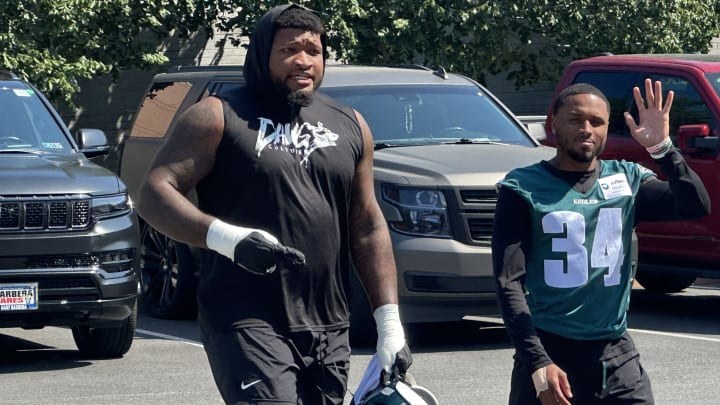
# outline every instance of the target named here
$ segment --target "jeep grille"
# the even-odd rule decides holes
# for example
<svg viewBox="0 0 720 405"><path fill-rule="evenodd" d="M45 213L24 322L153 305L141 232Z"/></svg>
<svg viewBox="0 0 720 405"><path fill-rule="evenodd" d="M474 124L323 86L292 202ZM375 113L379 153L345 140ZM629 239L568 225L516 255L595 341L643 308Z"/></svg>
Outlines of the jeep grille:
<svg viewBox="0 0 720 405"><path fill-rule="evenodd" d="M90 199L46 197L44 198L2 197L0 201L0 232L15 231L23 231L27 232L38 231L46 231L79 230L86 229L91 223L90 206Z"/></svg>
<svg viewBox="0 0 720 405"><path fill-rule="evenodd" d="M101 299L101 293L97 284L90 275L64 275L66 274L28 275L29 274L7 276L0 273L0 282L5 283L19 283L38 282L38 295L44 301L51 301L62 300L70 302L83 301L95 301Z"/></svg>
<svg viewBox="0 0 720 405"><path fill-rule="evenodd" d="M77 268L97 266L100 261L96 256L89 254L83 255L52 255L32 256L27 258L26 264L25 268L30 269L53 268Z"/></svg>
<svg viewBox="0 0 720 405"><path fill-rule="evenodd" d="M132 271L135 265L136 253L135 249L121 249L115 250L76 254L66 254L23 256L0 256L0 276L5 275L4 270L24 270L63 269L72 269L72 271L86 271L89 269L100 269L109 273L127 272Z"/></svg>

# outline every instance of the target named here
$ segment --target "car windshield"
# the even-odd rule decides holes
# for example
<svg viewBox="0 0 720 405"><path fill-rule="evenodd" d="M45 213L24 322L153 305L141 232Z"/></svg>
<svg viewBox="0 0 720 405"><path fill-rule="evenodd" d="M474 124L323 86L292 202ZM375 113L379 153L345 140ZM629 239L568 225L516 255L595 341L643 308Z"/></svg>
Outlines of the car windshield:
<svg viewBox="0 0 720 405"><path fill-rule="evenodd" d="M61 128L34 90L22 82L10 81L0 81L0 114L2 118L0 122L0 153L68 153L72 152L72 147Z"/></svg>
<svg viewBox="0 0 720 405"><path fill-rule="evenodd" d="M350 105L362 114L371 128L376 146L392 146L421 145L443 143L495 143L533 145L532 141L517 123L513 121L499 105L479 88L474 86L441 86L405 85L389 86L323 87L321 91L346 104Z"/></svg>

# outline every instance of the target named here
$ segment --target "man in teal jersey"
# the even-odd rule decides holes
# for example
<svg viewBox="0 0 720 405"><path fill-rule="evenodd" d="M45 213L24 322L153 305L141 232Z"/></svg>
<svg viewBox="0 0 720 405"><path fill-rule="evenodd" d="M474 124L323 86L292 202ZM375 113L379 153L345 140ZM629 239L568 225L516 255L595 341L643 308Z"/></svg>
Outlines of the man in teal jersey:
<svg viewBox="0 0 720 405"><path fill-rule="evenodd" d="M683 220L705 216L710 210L709 197L700 179L688 166L669 138L669 117L673 96L671 90L664 105L661 84L647 79L645 83L646 100L636 86L633 90L639 116L637 124L629 113L625 113L626 122L634 139L647 149L669 181L662 181L650 170L632 162L597 159L604 149L607 137L610 105L602 92L589 84L574 84L561 92L554 106L553 129L557 137L556 155L552 159L511 171L498 185L499 193L492 244L495 276L499 302L505 323L516 350L509 404L650 404L654 403L650 382L639 361L639 355L626 329L626 315L633 280L630 251L633 227L640 221Z"/></svg>

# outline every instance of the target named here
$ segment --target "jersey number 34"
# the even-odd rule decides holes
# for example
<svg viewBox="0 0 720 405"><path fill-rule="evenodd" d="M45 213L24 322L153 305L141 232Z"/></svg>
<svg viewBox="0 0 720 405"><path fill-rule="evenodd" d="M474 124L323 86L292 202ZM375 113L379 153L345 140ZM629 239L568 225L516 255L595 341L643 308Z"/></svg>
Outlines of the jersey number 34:
<svg viewBox="0 0 720 405"><path fill-rule="evenodd" d="M611 286L618 285L621 280L621 270L624 259L624 253L622 241L622 214L620 208L603 208L599 210L593 238L592 249L589 257L585 246L586 236L586 223L583 214L571 211L560 211L549 213L542 218L542 229L545 234L562 234L566 237L552 238L552 251L565 253L568 260L544 260L544 279L548 286L559 288L572 288L581 286L588 282L590 268L604 268L608 270L604 275L604 286Z"/></svg>

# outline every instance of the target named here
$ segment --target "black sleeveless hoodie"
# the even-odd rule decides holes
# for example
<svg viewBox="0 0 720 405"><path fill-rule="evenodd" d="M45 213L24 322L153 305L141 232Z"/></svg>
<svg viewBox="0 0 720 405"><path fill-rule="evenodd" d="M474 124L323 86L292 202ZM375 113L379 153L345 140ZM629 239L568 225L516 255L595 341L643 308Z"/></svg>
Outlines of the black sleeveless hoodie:
<svg viewBox="0 0 720 405"><path fill-rule="evenodd" d="M217 151L214 170L197 185L199 208L231 224L263 229L275 235L282 244L301 250L306 256L307 268L302 270L279 269L268 277L256 276L236 266L222 255L209 251L201 271L198 295L198 316L203 327L216 330L239 326L270 325L280 330L292 331L336 329L349 326L348 295L348 279L352 266L350 255L348 214L355 170L363 151L361 130L352 110L317 92L311 106L303 107L289 104L285 96L270 80L268 64L276 17L291 5L277 6L260 20L252 37L246 58L244 87L220 95L224 107L225 131Z"/></svg>

